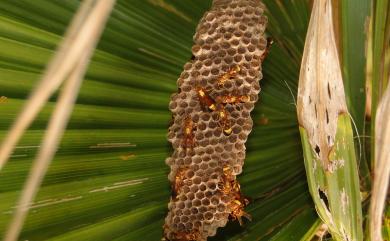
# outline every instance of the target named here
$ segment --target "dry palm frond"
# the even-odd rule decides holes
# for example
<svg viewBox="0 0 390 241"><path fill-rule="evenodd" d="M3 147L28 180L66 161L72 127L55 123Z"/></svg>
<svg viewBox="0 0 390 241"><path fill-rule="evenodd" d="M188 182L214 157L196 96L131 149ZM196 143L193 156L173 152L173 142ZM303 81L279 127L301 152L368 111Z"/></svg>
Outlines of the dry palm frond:
<svg viewBox="0 0 390 241"><path fill-rule="evenodd" d="M376 160L374 173L370 212L370 233L372 241L383 241L381 233L383 212L385 204L386 196L388 189L390 173L390 154L388 147L390 144L390 88L388 87L378 107L375 123L376 132L375 137L375 160Z"/></svg>
<svg viewBox="0 0 390 241"><path fill-rule="evenodd" d="M314 1L313 8L307 35L300 73L297 106L298 116L304 153L305 164L309 188L320 217L328 227L330 232L335 240L362 240L362 218L357 165L354 147L351 122L346 104L342 76L333 29L332 16L332 2L328 0Z"/></svg>
<svg viewBox="0 0 390 241"><path fill-rule="evenodd" d="M53 92L59 87L62 82L65 82L64 87L60 94L59 100L51 118L40 149L35 162L28 178L26 182L14 216L4 240L9 241L17 240L25 218L29 209L29 205L34 198L57 148L69 118L91 56L113 6L116 0L108 1L85 1L79 11L72 23L61 47L52 61L39 84L5 140L0 155L0 168L4 165L14 147L21 136L24 132Z"/></svg>
<svg viewBox="0 0 390 241"><path fill-rule="evenodd" d="M91 40L102 23L103 13L97 7L105 9L111 4L111 0L106 3L101 3L98 1L88 0L83 3L71 24L58 50L46 70L40 81L31 95L29 100L25 106L6 137L3 141L0 151L0 170L4 167L14 147L24 132L32 122L38 113L52 94L56 91L64 80L70 73L73 68L78 64L80 58L84 53Z"/></svg>

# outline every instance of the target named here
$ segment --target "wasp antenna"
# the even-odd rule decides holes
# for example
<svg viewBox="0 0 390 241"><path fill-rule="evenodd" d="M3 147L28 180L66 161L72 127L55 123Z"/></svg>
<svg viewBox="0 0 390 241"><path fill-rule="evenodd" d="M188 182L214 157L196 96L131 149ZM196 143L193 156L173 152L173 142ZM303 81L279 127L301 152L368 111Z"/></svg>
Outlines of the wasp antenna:
<svg viewBox="0 0 390 241"><path fill-rule="evenodd" d="M249 214L245 212L243 212L243 217L244 217L250 221L252 221L252 216Z"/></svg>
<svg viewBox="0 0 390 241"><path fill-rule="evenodd" d="M244 223L241 217L236 218L238 219L240 226L244 226Z"/></svg>

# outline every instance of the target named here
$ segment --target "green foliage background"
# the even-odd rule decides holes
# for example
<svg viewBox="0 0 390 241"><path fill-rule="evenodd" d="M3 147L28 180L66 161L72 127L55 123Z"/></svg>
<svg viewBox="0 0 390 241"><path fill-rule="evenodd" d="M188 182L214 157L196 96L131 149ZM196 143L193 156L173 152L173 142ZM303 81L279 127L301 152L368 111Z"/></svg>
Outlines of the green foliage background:
<svg viewBox="0 0 390 241"><path fill-rule="evenodd" d="M43 240L160 240L170 192L167 176L169 170L164 161L171 151L170 146L165 137L171 116L168 107L170 94L176 91L176 81L184 64L191 56L192 37L199 19L210 6L211 1L189 0L119 0L110 18L89 68L71 119L58 152L50 168L25 224L20 240L38 241ZM297 91L299 67L309 16L309 5L307 0L264 0L268 8L269 24L268 30L275 42L263 67L262 89L259 101L252 115L254 127L247 144L247 156L243 173L239 178L244 194L252 200L247 210L254 218L242 228L235 222L220 230L214 240L310 240L319 222L308 193L295 110L294 95ZM42 0L2 0L0 4L0 96L5 96L9 99L0 105L0 136L4 136L53 53L79 4L77 0L56 1ZM5 230L45 128L55 100L54 96L25 135L5 169L0 172L0 239Z"/></svg>

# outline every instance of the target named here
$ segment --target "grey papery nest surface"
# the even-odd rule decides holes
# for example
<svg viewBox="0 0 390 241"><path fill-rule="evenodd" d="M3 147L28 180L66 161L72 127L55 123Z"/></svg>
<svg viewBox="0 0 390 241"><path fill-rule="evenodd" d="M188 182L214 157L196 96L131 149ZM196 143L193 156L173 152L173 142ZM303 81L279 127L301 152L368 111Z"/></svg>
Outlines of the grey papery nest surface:
<svg viewBox="0 0 390 241"><path fill-rule="evenodd" d="M266 50L267 42L264 36L267 19L264 15L264 6L259 0L214 0L212 7L201 19L197 28L192 49L193 57L185 66L177 82L179 91L172 95L169 107L173 115L173 122L169 129L168 138L174 149L172 156L165 161L171 168L169 176L173 190L171 199L168 205L169 212L165 220L164 240L206 240L210 236L214 236L218 227L224 227L229 218L241 220L242 216L250 218L244 209L248 202L241 194L239 185L235 177L242 172L245 156L245 143L252 129L253 123L250 114L257 100L260 89L259 81L262 77L261 69L262 57Z"/></svg>

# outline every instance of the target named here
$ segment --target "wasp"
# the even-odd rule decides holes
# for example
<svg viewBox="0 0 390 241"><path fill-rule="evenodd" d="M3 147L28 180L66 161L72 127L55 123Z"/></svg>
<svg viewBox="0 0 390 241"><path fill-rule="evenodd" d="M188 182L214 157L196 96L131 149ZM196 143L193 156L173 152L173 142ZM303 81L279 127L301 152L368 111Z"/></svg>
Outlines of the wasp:
<svg viewBox="0 0 390 241"><path fill-rule="evenodd" d="M199 100L201 104L202 105L208 108L209 110L214 111L217 109L216 103L214 99L210 96L206 90L201 87L197 87L197 92Z"/></svg>
<svg viewBox="0 0 390 241"><path fill-rule="evenodd" d="M245 198L241 198L240 200L236 199L229 203L229 205L228 205L231 211L230 215L233 220L238 220L241 226L243 226L243 222L242 217L244 217L248 219L250 221L252 221L252 216L244 211L244 207L249 204L249 201Z"/></svg>
<svg viewBox="0 0 390 241"><path fill-rule="evenodd" d="M221 178L223 179L218 183L218 187L221 192L226 195L230 195L231 194L233 189L232 185L232 181L234 181L229 178L232 178L225 175Z"/></svg>
<svg viewBox="0 0 390 241"><path fill-rule="evenodd" d="M225 108L222 104L220 104L217 106L217 110L219 121L219 123L225 135L230 135L232 132L231 123L230 125L229 115Z"/></svg>
<svg viewBox="0 0 390 241"><path fill-rule="evenodd" d="M223 168L223 174L225 178L226 179L230 181L234 181L235 180L233 172L231 167L227 165L226 164Z"/></svg>
<svg viewBox="0 0 390 241"><path fill-rule="evenodd" d="M271 46L273 43L274 42L272 38L271 37L267 37L267 44L266 48L264 52L260 58L261 62L264 62L265 59L268 55L270 51Z"/></svg>
<svg viewBox="0 0 390 241"><path fill-rule="evenodd" d="M232 170L230 166L224 166L223 171L224 176L231 177L233 174Z"/></svg>
<svg viewBox="0 0 390 241"><path fill-rule="evenodd" d="M230 167L229 166L225 166L223 169L223 175L222 182L221 182L218 184L220 189L222 193L229 195L229 194L233 194L233 196L237 199L241 198L241 195L240 186L236 179L235 179L232 171Z"/></svg>
<svg viewBox="0 0 390 241"><path fill-rule="evenodd" d="M234 95L227 95L217 96L216 99L217 108L216 111L217 111L220 125L222 128L225 135L230 135L232 131L231 125L229 119L229 113L226 111L225 106L227 104L231 104L246 103L250 101L250 96L246 95L236 95L232 94Z"/></svg>
<svg viewBox="0 0 390 241"><path fill-rule="evenodd" d="M227 72L220 76L217 80L218 86L220 87L224 85L226 81L230 79L236 75L237 75L240 70L240 67L237 65L228 70Z"/></svg>
<svg viewBox="0 0 390 241"><path fill-rule="evenodd" d="M221 192L227 195L232 195L234 199L227 205L230 209L230 215L233 220L238 220L241 226L243 225L242 217L244 217L251 221L251 215L250 215L244 211L244 207L248 205L249 204L249 200L242 196L239 183L235 180L232 170L229 166L225 166L223 169L223 182L219 184L219 186L221 190Z"/></svg>
<svg viewBox="0 0 390 241"><path fill-rule="evenodd" d="M218 103L227 104L231 104L246 103L250 101L250 96L246 95L223 95L225 96L220 96L216 97L216 102Z"/></svg>
<svg viewBox="0 0 390 241"><path fill-rule="evenodd" d="M176 237L171 241L196 241L200 239L200 234L197 232L178 232L177 234L176 232Z"/></svg>
<svg viewBox="0 0 390 241"><path fill-rule="evenodd" d="M222 128L225 135L230 135L232 131L229 120L228 113L222 104L217 104L215 100L208 94L208 92L201 87L197 87L197 92L200 102L203 106L206 106L209 110L213 111L217 111L220 125Z"/></svg>
<svg viewBox="0 0 390 241"><path fill-rule="evenodd" d="M232 193L235 198L239 198L241 194L240 193L240 187L239 183L235 180L233 179L229 179L229 177L224 177L222 181L222 182L219 183L218 186L221 192L226 195L231 195Z"/></svg>
<svg viewBox="0 0 390 241"><path fill-rule="evenodd" d="M184 168L179 168L176 172L175 178L172 184L172 187L173 195L175 198L180 191L183 185L186 178L186 172L188 169L188 167L182 167Z"/></svg>
<svg viewBox="0 0 390 241"><path fill-rule="evenodd" d="M195 130L196 132L196 126L194 122L192 120L190 116L187 116L184 121L183 130L184 137L183 138L182 146L188 150L189 149L195 146L194 135Z"/></svg>
<svg viewBox="0 0 390 241"><path fill-rule="evenodd" d="M167 234L170 230L170 228L166 225L163 226L164 232L164 238L162 238L162 241L195 241L200 240L200 233L198 230L194 230L187 232L172 232L174 237L172 238L174 239L168 239L168 237L166 237Z"/></svg>

